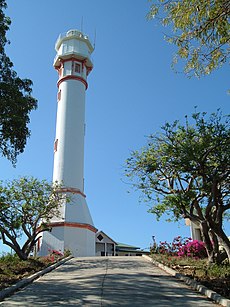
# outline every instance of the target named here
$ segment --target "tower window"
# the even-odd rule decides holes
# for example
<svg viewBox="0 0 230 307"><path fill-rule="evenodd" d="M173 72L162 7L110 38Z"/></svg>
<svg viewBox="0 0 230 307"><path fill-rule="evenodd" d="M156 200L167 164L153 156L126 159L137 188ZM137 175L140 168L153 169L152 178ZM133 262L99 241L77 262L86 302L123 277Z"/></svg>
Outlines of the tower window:
<svg viewBox="0 0 230 307"><path fill-rule="evenodd" d="M57 96L57 101L60 101L61 99L61 90L59 90Z"/></svg>
<svg viewBox="0 0 230 307"><path fill-rule="evenodd" d="M58 139L56 139L54 143L54 152L58 151L57 150L58 144Z"/></svg>
<svg viewBox="0 0 230 307"><path fill-rule="evenodd" d="M74 72L77 73L81 73L81 65L79 63L75 63L74 68Z"/></svg>

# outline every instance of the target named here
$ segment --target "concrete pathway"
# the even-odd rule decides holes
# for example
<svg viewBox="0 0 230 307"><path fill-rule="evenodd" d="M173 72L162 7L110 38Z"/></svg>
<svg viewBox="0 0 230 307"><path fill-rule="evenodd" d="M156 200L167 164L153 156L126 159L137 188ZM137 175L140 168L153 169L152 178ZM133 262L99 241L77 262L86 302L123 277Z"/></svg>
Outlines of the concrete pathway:
<svg viewBox="0 0 230 307"><path fill-rule="evenodd" d="M75 258L40 278L30 285L0 303L1 306L96 306L157 306L161 307L166 306L186 307L191 306L201 307L212 306L220 306L193 291L182 282L177 280L141 257L98 257L96 258Z"/></svg>

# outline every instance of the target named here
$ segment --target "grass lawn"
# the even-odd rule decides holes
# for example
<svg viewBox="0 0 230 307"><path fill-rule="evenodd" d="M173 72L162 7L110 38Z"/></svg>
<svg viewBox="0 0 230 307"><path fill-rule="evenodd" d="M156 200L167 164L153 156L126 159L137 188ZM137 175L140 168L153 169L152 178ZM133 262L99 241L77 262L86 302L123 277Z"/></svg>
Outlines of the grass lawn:
<svg viewBox="0 0 230 307"><path fill-rule="evenodd" d="M226 298L230 299L230 264L216 265L207 266L207 259L196 259L185 257L179 257L160 254L151 254L151 256L154 260L163 264L173 269L182 274L192 278L199 282L208 288L218 293Z"/></svg>

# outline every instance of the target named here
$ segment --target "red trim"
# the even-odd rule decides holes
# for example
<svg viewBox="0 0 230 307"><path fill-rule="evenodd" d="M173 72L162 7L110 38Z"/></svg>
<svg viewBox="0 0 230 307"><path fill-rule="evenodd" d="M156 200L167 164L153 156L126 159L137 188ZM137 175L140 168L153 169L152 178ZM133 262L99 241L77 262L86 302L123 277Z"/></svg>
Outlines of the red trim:
<svg viewBox="0 0 230 307"><path fill-rule="evenodd" d="M62 65L66 62L71 61L76 61L81 63L85 65L86 61L86 59L79 59L76 57L72 56L71 58L65 59L59 59L59 60Z"/></svg>
<svg viewBox="0 0 230 307"><path fill-rule="evenodd" d="M88 75L92 70L93 68L92 67L88 67L86 66L87 73L87 77Z"/></svg>
<svg viewBox="0 0 230 307"><path fill-rule="evenodd" d="M62 82L68 80L76 80L82 82L85 86L87 90L88 86L88 83L81 77L72 75L68 75L66 76L65 76L58 80L57 84L58 88Z"/></svg>
<svg viewBox="0 0 230 307"><path fill-rule="evenodd" d="M83 196L84 197L86 197L86 195L80 190L76 188L68 187L64 187L66 188L60 188L60 190L58 191L63 192L69 192L75 194L79 194Z"/></svg>
<svg viewBox="0 0 230 307"><path fill-rule="evenodd" d="M70 222L55 222L53 223L49 223L48 226L51 227L67 227L80 228L87 229L95 233L99 230L97 229L93 226L89 224L80 223Z"/></svg>
<svg viewBox="0 0 230 307"><path fill-rule="evenodd" d="M92 71L93 67L88 67L86 64L87 60L86 59L82 59L82 60L75 57L70 57L72 58L64 59L59 59L60 63L60 65L56 66L55 67L56 70L58 70L62 67L61 66L63 67L64 63L67 62L71 61L78 62L82 63L82 70L85 66L86 67L87 73L88 76L88 73Z"/></svg>

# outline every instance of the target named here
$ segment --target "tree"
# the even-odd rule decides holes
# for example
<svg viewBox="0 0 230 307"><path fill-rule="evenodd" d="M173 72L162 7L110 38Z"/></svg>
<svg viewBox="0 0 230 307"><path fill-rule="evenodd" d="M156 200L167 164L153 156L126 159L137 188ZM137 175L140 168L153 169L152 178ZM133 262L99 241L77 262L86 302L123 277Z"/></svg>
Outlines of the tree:
<svg viewBox="0 0 230 307"><path fill-rule="evenodd" d="M223 229L223 219L229 213L230 205L229 195L230 187L230 169L229 165L230 157L230 139L229 116L223 116L219 110L206 119L206 113L198 113L197 111L192 115L193 123L190 125L187 116L184 126L177 121L171 124L167 123L162 127L162 133L150 136L148 145L139 151L133 151L126 165L126 174L130 178L132 185L143 192L146 201L153 203L150 211L159 218L164 214L168 215L175 220L182 218L188 218L200 227L209 257L210 262L220 262L219 245L221 243L225 250L230 261L230 242Z"/></svg>
<svg viewBox="0 0 230 307"><path fill-rule="evenodd" d="M220 67L228 61L230 52L230 4L229 0L180 0L176 1L170 0L151 0L152 4L148 17L150 20L156 17L160 19L161 24L171 30L172 34L167 36L166 37L167 41L176 45L178 49L173 61L173 67L178 61L178 59L184 59L185 63L184 72L190 76L194 75L199 77L210 73L215 69Z"/></svg>
<svg viewBox="0 0 230 307"><path fill-rule="evenodd" d="M64 196L60 191L60 187L56 184L49 184L46 180L40 181L35 178L22 177L20 179L5 183L6 184L0 183L0 232L3 243L11 247L22 260L26 260L40 236L39 236L43 231L48 230L48 223L53 216L58 216L60 204ZM23 236L24 242L21 246L19 241Z"/></svg>
<svg viewBox="0 0 230 307"><path fill-rule="evenodd" d="M37 108L37 100L31 96L32 90L32 81L28 79L22 79L18 77L16 72L13 69L13 64L5 52L5 46L8 42L6 38L6 33L9 28L11 22L9 18L4 15L4 10L7 6L5 0L0 0L0 148L1 154L11 161L14 165L16 162L16 158L18 154L23 152L25 147L27 138L30 136L30 131L28 125L30 121L29 117L29 113L33 110Z"/></svg>

